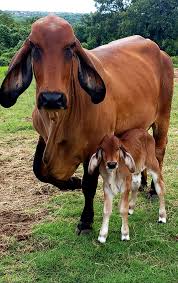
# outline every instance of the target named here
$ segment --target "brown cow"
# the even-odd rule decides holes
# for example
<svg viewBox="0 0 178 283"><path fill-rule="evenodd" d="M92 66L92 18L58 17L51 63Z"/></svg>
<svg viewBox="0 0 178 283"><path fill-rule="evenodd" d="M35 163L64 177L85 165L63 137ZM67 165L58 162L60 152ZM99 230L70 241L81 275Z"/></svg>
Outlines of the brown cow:
<svg viewBox="0 0 178 283"><path fill-rule="evenodd" d="M10 107L15 104L18 97L31 83L33 70L36 82L36 104L33 114L33 124L40 136L34 159L34 173L42 181L51 183L59 187L68 188L76 187L75 179L71 177L80 163L84 163L84 172L82 187L85 198L85 205L78 227L80 231L90 229L93 221L93 200L96 190L99 172L96 170L94 175L90 176L87 169L89 159L104 136L112 132L118 134L132 128L153 128L153 133L156 143L156 154L161 169L166 146L173 89L173 68L170 58L153 42L140 36L134 36L112 42L108 44L89 51L83 48L75 36L71 25L66 21L56 16L50 15L35 22L32 26L32 30L28 38L13 59L8 72L2 84L0 92L0 102L3 107Z"/></svg>

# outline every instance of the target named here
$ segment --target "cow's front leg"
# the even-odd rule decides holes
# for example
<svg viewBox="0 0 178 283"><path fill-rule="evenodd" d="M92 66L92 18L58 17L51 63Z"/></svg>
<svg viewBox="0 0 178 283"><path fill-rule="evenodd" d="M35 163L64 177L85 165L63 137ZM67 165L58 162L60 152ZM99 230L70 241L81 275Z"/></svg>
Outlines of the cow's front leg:
<svg viewBox="0 0 178 283"><path fill-rule="evenodd" d="M99 170L97 169L96 168L92 175L88 174L88 167L89 161L86 161L84 164L84 173L82 181L82 189L85 199L85 203L83 211L81 216L80 221L77 227L77 231L78 235L82 232L82 233L86 233L91 232L94 215L93 202L96 191L97 186L98 182Z"/></svg>
<svg viewBox="0 0 178 283"><path fill-rule="evenodd" d="M80 179L77 177L71 177L69 180L65 181L59 180L53 177L48 174L48 171L44 164L42 160L43 159L43 155L46 145L42 137L40 135L39 140L36 149L35 156L34 154L33 170L36 177L42 182L48 183L53 185L60 189L61 190L71 190L80 189L81 187L81 179Z"/></svg>

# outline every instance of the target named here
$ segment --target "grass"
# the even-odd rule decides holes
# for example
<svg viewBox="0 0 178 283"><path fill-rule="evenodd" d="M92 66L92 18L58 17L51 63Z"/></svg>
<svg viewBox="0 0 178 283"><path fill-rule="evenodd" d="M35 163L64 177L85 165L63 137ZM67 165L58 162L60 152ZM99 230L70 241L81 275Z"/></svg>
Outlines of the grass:
<svg viewBox="0 0 178 283"><path fill-rule="evenodd" d="M30 283L34 282L47 283L88 283L92 282L103 283L178 283L178 219L177 215L178 197L178 121L178 84L176 84L175 89L172 108L171 121L169 133L169 141L165 158L164 169L165 182L167 191L166 198L166 202L168 217L168 221L166 225L160 225L157 223L158 213L158 199L150 200L145 199L145 193L140 193L138 199L137 207L134 215L129 218L130 234L131 242L120 242L120 234L121 220L118 214L117 199L115 199L114 204L113 214L111 218L110 231L107 243L105 245L101 245L97 242L97 238L102 218L102 195L101 184L99 185L95 201L95 222L93 227L93 231L90 235L82 236L75 235L75 229L83 207L84 200L81 192L71 192L63 193L53 197L46 207L51 215L51 221L44 219L44 223L35 226L31 238L22 242L17 242L14 238L7 254L1 257L0 266L0 283ZM4 109L0 108L0 141L6 135L11 136L12 140L20 138L24 134L28 137L36 136L33 130L30 119L34 103L34 84L32 84L25 94L22 94L17 104L10 109ZM0 69L1 78L5 70Z"/></svg>
<svg viewBox="0 0 178 283"><path fill-rule="evenodd" d="M34 82L32 82L30 89L29 87L23 96L22 94L18 100L20 102L16 104L11 108L4 111L0 111L1 115L0 126L0 135L12 133L17 133L17 131L24 131L28 132L33 130L31 119L32 110L34 105L34 97L35 89ZM7 70L7 68L5 67L0 67L0 82L2 81L2 77L3 77Z"/></svg>
<svg viewBox="0 0 178 283"><path fill-rule="evenodd" d="M175 68L178 68L178 56L173 56L171 57Z"/></svg>

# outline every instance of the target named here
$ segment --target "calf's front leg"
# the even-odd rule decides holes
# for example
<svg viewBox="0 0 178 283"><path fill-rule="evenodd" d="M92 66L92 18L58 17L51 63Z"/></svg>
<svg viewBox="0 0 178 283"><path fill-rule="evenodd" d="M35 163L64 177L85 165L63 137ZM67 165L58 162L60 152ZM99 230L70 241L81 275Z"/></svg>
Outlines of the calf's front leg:
<svg viewBox="0 0 178 283"><path fill-rule="evenodd" d="M104 202L103 215L103 219L102 226L100 230L99 236L98 237L98 241L101 243L105 243L108 235L108 231L110 215L111 215L112 211L113 194L111 190L106 186L104 188Z"/></svg>
<svg viewBox="0 0 178 283"><path fill-rule="evenodd" d="M121 240L130 240L129 231L128 220L129 202L129 183L127 182L125 182L125 186L124 184L121 190L121 197L120 208L120 212L122 220L121 235Z"/></svg>

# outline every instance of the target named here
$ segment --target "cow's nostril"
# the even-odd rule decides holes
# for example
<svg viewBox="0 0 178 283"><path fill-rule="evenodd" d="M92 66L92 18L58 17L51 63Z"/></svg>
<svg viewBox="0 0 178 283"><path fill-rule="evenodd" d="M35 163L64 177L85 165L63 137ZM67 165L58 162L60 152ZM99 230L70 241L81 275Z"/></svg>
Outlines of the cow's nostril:
<svg viewBox="0 0 178 283"><path fill-rule="evenodd" d="M38 99L38 108L53 109L66 109L67 107L67 100L65 94L56 92L41 92Z"/></svg>
<svg viewBox="0 0 178 283"><path fill-rule="evenodd" d="M117 165L117 162L107 162L107 167L110 169L115 169Z"/></svg>

